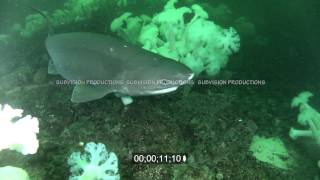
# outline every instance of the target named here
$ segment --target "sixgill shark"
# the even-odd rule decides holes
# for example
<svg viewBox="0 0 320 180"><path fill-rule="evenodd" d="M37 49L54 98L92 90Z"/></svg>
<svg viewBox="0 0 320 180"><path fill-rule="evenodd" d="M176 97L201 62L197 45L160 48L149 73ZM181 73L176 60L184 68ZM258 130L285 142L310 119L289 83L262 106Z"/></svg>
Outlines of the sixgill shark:
<svg viewBox="0 0 320 180"><path fill-rule="evenodd" d="M116 38L107 35L85 32L73 32L53 35L49 35L44 43L51 59L48 70L57 74L68 80L72 80L83 83L77 83L73 90L71 101L77 103L85 102L95 100L101 98L110 93L115 93L116 96L120 97L125 105L132 103L132 96L142 96L163 94L175 91L180 86L186 83L193 78L194 74L188 67L178 62L129 44ZM46 18L49 26L48 16Z"/></svg>

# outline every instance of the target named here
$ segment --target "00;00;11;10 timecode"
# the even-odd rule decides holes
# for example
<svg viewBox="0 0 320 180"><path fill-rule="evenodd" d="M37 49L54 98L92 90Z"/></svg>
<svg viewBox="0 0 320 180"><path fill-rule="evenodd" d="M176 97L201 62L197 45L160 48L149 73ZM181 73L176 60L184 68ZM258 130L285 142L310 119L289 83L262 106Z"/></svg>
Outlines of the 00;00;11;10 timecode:
<svg viewBox="0 0 320 180"><path fill-rule="evenodd" d="M183 153L133 153L132 155L132 159L133 163L138 164L181 164L186 162L187 160L187 154Z"/></svg>

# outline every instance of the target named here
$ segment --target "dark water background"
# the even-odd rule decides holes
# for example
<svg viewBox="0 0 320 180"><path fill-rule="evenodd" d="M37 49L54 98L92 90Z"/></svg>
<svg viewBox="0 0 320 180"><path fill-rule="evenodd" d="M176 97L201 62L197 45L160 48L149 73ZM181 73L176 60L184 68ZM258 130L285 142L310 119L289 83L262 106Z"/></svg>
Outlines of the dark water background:
<svg viewBox="0 0 320 180"><path fill-rule="evenodd" d="M149 172L140 167L132 168L125 155L126 151L119 146L135 149L138 145L143 148L160 149L162 145L150 143L146 138L156 132L162 135L170 134L165 130L157 132L157 128L165 123L171 131L178 127L182 128L180 133L172 134L182 139L191 139L199 141L193 146L187 143L183 147L191 152L196 152L202 148L209 154L213 156L217 153L238 155L228 157L228 162L217 160L214 166L204 160L203 164L211 171L224 173L226 179L256 179L255 173L259 172L264 179L304 179L302 173L298 171L289 175L285 173L260 164L256 165L255 160L246 154L251 135L237 134L244 137L232 142L236 146L226 146L231 149L209 152L211 148L221 145L221 141L208 138L201 137L203 142L196 138L202 132L216 132L216 137L226 137L230 129L234 130L241 127L234 125L233 118L244 117L253 121L258 128L258 134L278 136L283 137L289 145L296 148L301 154L305 155L306 160L301 166L300 171L306 167L312 167L305 177L309 179L313 178L317 171L316 162L319 158L313 152L303 153L314 149L294 144L287 136L288 129L296 124L296 111L291 110L289 106L292 98L302 91L307 90L313 92L316 96L310 101L315 109L320 109L320 15L320 1L314 0L307 1L295 0L276 0L262 1L248 0L236 1L227 0L223 1L232 11L231 20L239 16L245 16L254 24L258 35L263 38L241 36L241 47L240 52L232 56L225 70L232 72L232 79L261 79L266 80L266 86L262 88L216 89L208 89L196 86L189 96L183 100L179 95L160 97L150 97L150 99L138 99L136 106L126 115L121 114L122 106L118 103L116 98L108 98L84 105L74 106L68 100L71 89L67 89L60 93L59 89L46 98L44 112L33 109L32 99L21 99L21 106L45 119L49 113L57 112L57 119L63 119L63 122L45 123L46 133L41 135L43 139L57 135L65 127L76 132L93 130L91 134L81 137L86 140L93 139L103 141L109 133L97 127L104 127L99 120L109 113L112 124L119 121L125 130L108 143L112 147L117 150L122 161L120 167L123 179L138 179ZM66 164L62 165L78 138L64 139L53 145L44 144L38 158L31 159L27 166L45 166L46 172L53 179L65 179L68 175L68 168ZM113 8L94 13L93 18L83 23L55 27L57 32L88 31L104 33L106 24L127 10L140 14L144 13L151 15L161 10L163 3L159 2L159 6L147 8L141 8L140 1L132 1L127 8ZM26 15L34 13L24 5L31 5L45 11L61 8L64 0L50 1L37 0L21 1L0 0L0 33L8 33L15 22L23 22ZM46 34L44 30L28 42L22 42L35 46L26 48L29 53L33 49L33 56L41 56L46 53L42 44ZM153 131L141 133L146 142L142 145L133 143L135 135L141 132L136 129L142 129L149 126ZM210 121L215 126L194 124L186 120L197 117ZM227 27L235 25L233 21L225 21L219 19L213 19L216 23ZM200 0L194 2L212 5L216 5L222 2L213 0L204 1ZM88 114L98 120L86 124L85 120ZM201 179L212 179L200 173L193 176L197 176ZM227 117L224 122L213 120L223 116ZM169 172L159 179L170 179ZM79 123L68 119L76 115ZM204 168L200 167L187 167L196 171ZM279 124L272 120L277 118L282 120ZM142 125L130 128L134 123ZM46 161L50 161L51 165L43 165ZM219 108L223 109L224 114L219 113ZM12 47L21 48L18 43ZM153 168L149 168L150 172L155 172ZM101 107L111 107L106 110ZM151 122L147 119L156 119ZM174 109L177 105L180 109ZM302 175L298 177L295 173Z"/></svg>

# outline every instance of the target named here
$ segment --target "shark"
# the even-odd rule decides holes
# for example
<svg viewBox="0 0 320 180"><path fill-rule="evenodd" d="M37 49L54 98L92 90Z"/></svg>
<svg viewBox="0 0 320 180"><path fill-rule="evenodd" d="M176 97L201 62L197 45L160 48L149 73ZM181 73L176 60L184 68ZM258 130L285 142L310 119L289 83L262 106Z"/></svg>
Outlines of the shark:
<svg viewBox="0 0 320 180"><path fill-rule="evenodd" d="M187 83L194 77L194 73L186 66L176 61L148 51L140 47L128 43L112 36L89 32L71 32L67 33L57 34L48 36L45 43L50 59L48 70L51 74L60 74L64 79L76 82L71 97L71 101L75 103L79 103L91 101L101 98L111 93L113 93L122 100L123 104L127 105L133 102L132 96L144 96L164 94L172 92L176 90L181 86Z"/></svg>

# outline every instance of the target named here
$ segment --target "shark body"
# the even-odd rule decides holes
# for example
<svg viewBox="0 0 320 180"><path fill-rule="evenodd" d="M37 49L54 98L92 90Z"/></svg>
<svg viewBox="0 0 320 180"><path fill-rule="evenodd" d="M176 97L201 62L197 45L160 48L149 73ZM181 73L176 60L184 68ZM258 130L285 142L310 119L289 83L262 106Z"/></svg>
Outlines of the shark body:
<svg viewBox="0 0 320 180"><path fill-rule="evenodd" d="M142 96L162 94L174 91L180 86L192 79L194 75L192 71L184 65L180 63L153 53L119 40L110 36L99 34L83 32L76 32L72 33L67 33L50 36L46 39L46 48L51 58L53 67L57 73L67 80L83 81L85 83L77 84L72 93L71 101L77 103L90 101L101 98L110 93L114 93L121 98L124 104L130 104L132 101L131 96ZM96 82L105 82L100 84Z"/></svg>

